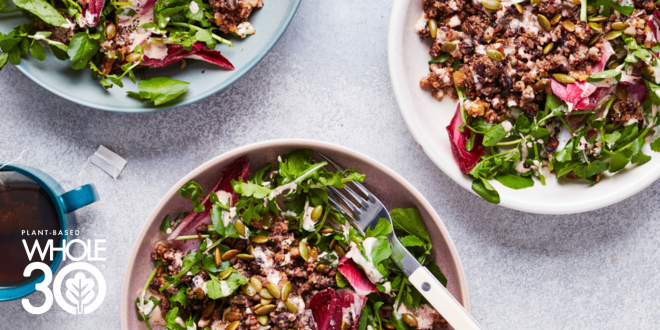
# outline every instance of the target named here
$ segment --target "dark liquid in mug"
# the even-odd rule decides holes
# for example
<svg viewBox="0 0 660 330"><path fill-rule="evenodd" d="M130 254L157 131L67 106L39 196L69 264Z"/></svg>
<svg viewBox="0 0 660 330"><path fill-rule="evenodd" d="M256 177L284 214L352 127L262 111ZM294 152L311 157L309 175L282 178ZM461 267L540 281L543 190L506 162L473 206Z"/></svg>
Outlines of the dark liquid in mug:
<svg viewBox="0 0 660 330"><path fill-rule="evenodd" d="M60 229L57 209L45 190L34 183L30 184L21 183L15 184L7 183L7 187L0 185L0 254L0 287L16 286L27 282L41 275L41 271L35 270L29 278L23 276L24 269L32 262L42 262L51 265L50 250L42 261L37 249L30 262L22 241L24 238L30 250L32 250L36 240L43 251L49 239L53 239L53 247L60 247L60 236L56 234ZM22 232L36 233L41 235L28 235Z"/></svg>

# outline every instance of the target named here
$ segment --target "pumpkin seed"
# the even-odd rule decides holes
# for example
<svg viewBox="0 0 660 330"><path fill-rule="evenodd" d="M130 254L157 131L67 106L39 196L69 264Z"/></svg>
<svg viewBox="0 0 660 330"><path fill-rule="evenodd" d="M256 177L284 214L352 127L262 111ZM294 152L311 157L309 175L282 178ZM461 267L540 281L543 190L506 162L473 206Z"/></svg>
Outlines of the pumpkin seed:
<svg viewBox="0 0 660 330"><path fill-rule="evenodd" d="M389 311L389 312L393 311L393 305L391 304L385 304L381 306L380 309L385 311Z"/></svg>
<svg viewBox="0 0 660 330"><path fill-rule="evenodd" d="M124 62L124 54L122 50L121 49L117 49L115 52L115 57L116 55L117 59L120 63L123 62Z"/></svg>
<svg viewBox="0 0 660 330"><path fill-rule="evenodd" d="M574 83L576 80L572 77L568 75L564 74L557 73L552 76L558 81L564 83Z"/></svg>
<svg viewBox="0 0 660 330"><path fill-rule="evenodd" d="M318 266L317 264L316 270L317 272L322 273L325 271L326 267L324 264L319 264Z"/></svg>
<svg viewBox="0 0 660 330"><path fill-rule="evenodd" d="M106 38L109 39L113 39L116 35L116 28L115 24L112 23L108 23L105 29Z"/></svg>
<svg viewBox="0 0 660 330"><path fill-rule="evenodd" d="M456 45L452 42L444 42L446 43L442 44L441 49L443 52L447 52L448 53L452 52L456 49Z"/></svg>
<svg viewBox="0 0 660 330"><path fill-rule="evenodd" d="M239 325L240 325L240 321L234 321L225 328L225 330L234 330L238 329Z"/></svg>
<svg viewBox="0 0 660 330"><path fill-rule="evenodd" d="M256 291L261 291L263 287L262 283L259 279L254 276L252 276L250 280L250 284L254 287Z"/></svg>
<svg viewBox="0 0 660 330"><path fill-rule="evenodd" d="M229 277L233 271L233 269L234 268L230 267L229 268L219 273L218 277L223 280Z"/></svg>
<svg viewBox="0 0 660 330"><path fill-rule="evenodd" d="M249 245L247 249L247 252L251 255L253 255L254 249L255 248L251 245Z"/></svg>
<svg viewBox="0 0 660 330"><path fill-rule="evenodd" d="M261 244L266 243L268 241L268 237L267 237L263 235L257 235L253 237L252 236L251 240L256 243Z"/></svg>
<svg viewBox="0 0 660 330"><path fill-rule="evenodd" d="M240 318L240 314L237 312L229 312L225 314L224 315L224 320L229 322L233 322L239 320Z"/></svg>
<svg viewBox="0 0 660 330"><path fill-rule="evenodd" d="M137 61L140 59L141 55L142 54L138 53L134 52L125 57L126 62L132 63Z"/></svg>
<svg viewBox="0 0 660 330"><path fill-rule="evenodd" d="M274 216L272 213L268 212L262 219L261 223L264 230L269 230L272 225L274 221Z"/></svg>
<svg viewBox="0 0 660 330"><path fill-rule="evenodd" d="M214 256L216 267L220 267L221 261L222 263L221 253L219 249L220 248L216 248L214 252Z"/></svg>
<svg viewBox="0 0 660 330"><path fill-rule="evenodd" d="M325 228L319 231L321 232L319 233L324 234L330 234L334 233L334 229L330 228Z"/></svg>
<svg viewBox="0 0 660 330"><path fill-rule="evenodd" d="M323 206L321 205L317 205L313 210L311 214L311 217L312 221L317 222L321 217L323 213Z"/></svg>
<svg viewBox="0 0 660 330"><path fill-rule="evenodd" d="M254 258L254 256L249 254L238 254L236 257L241 260L253 260Z"/></svg>
<svg viewBox="0 0 660 330"><path fill-rule="evenodd" d="M197 289L195 291L196 296L198 300L202 300L204 297L204 289L203 291L202 287L197 287Z"/></svg>
<svg viewBox="0 0 660 330"><path fill-rule="evenodd" d="M287 281L283 286L281 292L281 299L283 300L287 300L291 292L292 288L291 282L289 281Z"/></svg>
<svg viewBox="0 0 660 330"><path fill-rule="evenodd" d="M587 21L592 22L600 22L608 20L608 17L602 16L595 16L587 19L589 20Z"/></svg>
<svg viewBox="0 0 660 330"><path fill-rule="evenodd" d="M233 249L226 252L222 255L222 260L225 261L230 259L238 255L239 251L235 249Z"/></svg>
<svg viewBox="0 0 660 330"><path fill-rule="evenodd" d="M535 84L533 87L534 91L538 92L543 90L549 86L549 79L542 79L535 83Z"/></svg>
<svg viewBox="0 0 660 330"><path fill-rule="evenodd" d="M344 249L338 244L336 244L333 250L334 250L338 257L340 258L344 257L345 253Z"/></svg>
<svg viewBox="0 0 660 330"><path fill-rule="evenodd" d="M257 319L260 324L264 326L267 325L268 321L268 316L264 315L260 315L262 316L258 316Z"/></svg>
<svg viewBox="0 0 660 330"><path fill-rule="evenodd" d="M580 5L581 3L581 1L579 0L569 0L569 2L575 5Z"/></svg>
<svg viewBox="0 0 660 330"><path fill-rule="evenodd" d="M309 250L307 244L303 241L301 241L299 245L299 250L300 254L303 259L303 260L307 261L309 257Z"/></svg>
<svg viewBox="0 0 660 330"><path fill-rule="evenodd" d="M531 6L535 7L539 5L541 2L541 0L530 0L530 2Z"/></svg>
<svg viewBox="0 0 660 330"><path fill-rule="evenodd" d="M287 308L290 312L295 314L296 313L298 312L298 308L297 304L296 304L292 301L287 299L285 302L285 304Z"/></svg>
<svg viewBox="0 0 660 330"><path fill-rule="evenodd" d="M259 293L262 298L271 299L275 298L270 294L270 293L267 288L262 288Z"/></svg>
<svg viewBox="0 0 660 330"><path fill-rule="evenodd" d="M523 9L522 5L520 3L516 3L515 5L514 3L514 6L519 13L522 14L524 10Z"/></svg>
<svg viewBox="0 0 660 330"><path fill-rule="evenodd" d="M587 14L590 15L596 14L597 10L597 8L596 7L592 5L588 5L587 8Z"/></svg>
<svg viewBox="0 0 660 330"><path fill-rule="evenodd" d="M395 329L393 325L389 323L385 323L385 328L390 329L390 330Z"/></svg>
<svg viewBox="0 0 660 330"><path fill-rule="evenodd" d="M603 31L602 30L602 26L599 24L595 22L589 22L589 26L590 26L592 30L599 32Z"/></svg>
<svg viewBox="0 0 660 330"><path fill-rule="evenodd" d="M348 330L349 328L349 324L346 322L342 322L341 326L341 330Z"/></svg>
<svg viewBox="0 0 660 330"><path fill-rule="evenodd" d="M416 320L415 316L410 313L403 313L402 316L403 321L407 324L412 327L417 327L418 323L417 318Z"/></svg>
<svg viewBox="0 0 660 330"><path fill-rule="evenodd" d="M588 43L589 46L592 46L597 43L600 38L602 34L603 33L597 33L597 34L592 37L592 38Z"/></svg>
<svg viewBox="0 0 660 330"><path fill-rule="evenodd" d="M206 318L207 317L211 316L215 308L215 300L210 300L206 305L202 313L202 317Z"/></svg>
<svg viewBox="0 0 660 330"><path fill-rule="evenodd" d="M649 76L653 76L655 71L653 67L649 66L644 66L641 70L642 75Z"/></svg>
<svg viewBox="0 0 660 330"><path fill-rule="evenodd" d="M540 14L538 14L537 17L538 22L541 27L547 32L551 30L551 25L548 19L544 15Z"/></svg>
<svg viewBox="0 0 660 330"><path fill-rule="evenodd" d="M268 304L270 305L265 305L258 308L254 311L255 314L259 316L268 314L275 310L276 306L272 304Z"/></svg>
<svg viewBox="0 0 660 330"><path fill-rule="evenodd" d="M501 61L505 59L505 58L502 53L495 49L488 49L487 52L488 55L492 60L497 61Z"/></svg>
<svg viewBox="0 0 660 330"><path fill-rule="evenodd" d="M272 301L272 299L261 298L260 302L262 306L263 305L267 305L271 303Z"/></svg>
<svg viewBox="0 0 660 330"><path fill-rule="evenodd" d="M335 245L337 241L334 239L330 242L329 247L330 248L328 249L333 250Z"/></svg>
<svg viewBox="0 0 660 330"><path fill-rule="evenodd" d="M550 42L552 43L547 44L544 48L543 50L543 54L547 54L551 52L552 51L554 47L554 43Z"/></svg>
<svg viewBox="0 0 660 330"><path fill-rule="evenodd" d="M607 40L612 40L618 38L622 35L622 31L614 30L606 33L604 37Z"/></svg>
<svg viewBox="0 0 660 330"><path fill-rule="evenodd" d="M621 84L617 84L616 89L616 95L619 100L624 100L624 101L628 99L628 89L626 85Z"/></svg>
<svg viewBox="0 0 660 330"><path fill-rule="evenodd" d="M315 248L313 248L309 250L309 256L312 262L317 260L318 256L318 250Z"/></svg>
<svg viewBox="0 0 660 330"><path fill-rule="evenodd" d="M608 69L612 70L617 68L619 65L619 63L615 61L611 62L608 66Z"/></svg>
<svg viewBox="0 0 660 330"><path fill-rule="evenodd" d="M279 288L273 283L269 283L267 286L267 288L268 292L273 296L271 297L278 298L278 300L281 296L281 292Z"/></svg>
<svg viewBox="0 0 660 330"><path fill-rule="evenodd" d="M620 31L625 30L628 26L629 28L629 23L623 22L615 22L611 24L611 28L614 30Z"/></svg>
<svg viewBox="0 0 660 330"><path fill-rule="evenodd" d="M482 3L485 8L492 11L496 11L500 9L501 8L501 4L500 0L482 0Z"/></svg>
<svg viewBox="0 0 660 330"><path fill-rule="evenodd" d="M437 21L434 19L429 19L428 25L429 29L429 32L432 38L435 38L437 34Z"/></svg>
<svg viewBox="0 0 660 330"><path fill-rule="evenodd" d="M246 233L246 230L245 225L242 220L238 219L234 221L234 226L236 230L236 231L239 235L244 237Z"/></svg>
<svg viewBox="0 0 660 330"><path fill-rule="evenodd" d="M551 25L554 25L558 23L562 17L560 13L556 14L550 21Z"/></svg>
<svg viewBox="0 0 660 330"><path fill-rule="evenodd" d="M253 286L250 284L248 283L241 286L242 291L247 295L251 297L253 297L257 292Z"/></svg>
<svg viewBox="0 0 660 330"><path fill-rule="evenodd" d="M574 32L575 30L575 24L571 21L563 21L562 24L563 28L570 32Z"/></svg>

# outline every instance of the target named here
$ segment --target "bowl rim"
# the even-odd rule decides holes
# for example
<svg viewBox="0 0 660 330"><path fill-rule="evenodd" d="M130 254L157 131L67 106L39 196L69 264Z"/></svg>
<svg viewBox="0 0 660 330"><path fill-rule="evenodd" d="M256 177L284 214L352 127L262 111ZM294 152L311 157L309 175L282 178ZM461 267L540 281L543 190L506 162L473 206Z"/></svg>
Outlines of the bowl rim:
<svg viewBox="0 0 660 330"><path fill-rule="evenodd" d="M194 97L184 99L172 105L161 107L149 107L145 106L139 107L133 107L115 108L109 105L96 104L91 102L81 100L62 93L40 80L24 67L24 61L14 66L27 77L35 83L53 94L71 102L93 109L119 113L152 113L170 110L189 105L205 99L227 88L251 71L271 50L279 40L287 29L301 4L302 0L291 0L293 8L284 17L271 38L256 56L246 65L236 70L237 73L221 83L201 94Z"/></svg>
<svg viewBox="0 0 660 330"><path fill-rule="evenodd" d="M474 195L478 196L471 188L471 182L466 175L460 172L454 162L448 163L439 157L431 143L424 135L424 129L418 126L412 108L410 97L407 92L412 86L403 86L400 82L404 80L399 68L397 68L402 50L396 43L400 40L401 32L401 27L405 25L406 20L404 15L411 0L395 0L393 4L389 22L387 51L388 57L388 66L392 88L399 110L410 133L426 154L439 169L456 183ZM587 197L558 205L554 203L544 203L540 201L510 197L505 194L500 194L501 200L498 205L520 211L541 214L573 214L596 210L624 200L638 193L660 178L660 167L653 171L644 171L644 174L628 180L617 189L613 189L605 194L593 197ZM412 24L410 30L412 38ZM454 165L454 169L448 167Z"/></svg>
<svg viewBox="0 0 660 330"><path fill-rule="evenodd" d="M158 223L156 217L161 209L167 205L167 200L178 192L179 187L218 163L228 159L233 159L253 151L282 145L317 149L332 149L352 156L361 160L389 176L411 191L413 199L419 201L421 206L427 209L433 221L446 241L450 254L452 262L457 271L458 290L464 298L463 305L467 311L471 310L466 277L457 250L449 233L443 222L429 201L410 183L404 178L393 170L376 160L352 149L329 142L307 139L276 139L253 143L233 149L214 157L195 168L175 183L164 195L152 211L136 239L126 268L122 290L120 311L121 315L121 326L122 330L128 330L128 318L129 306L127 296L129 289L129 278L133 271L138 252L138 242L144 238L151 226Z"/></svg>

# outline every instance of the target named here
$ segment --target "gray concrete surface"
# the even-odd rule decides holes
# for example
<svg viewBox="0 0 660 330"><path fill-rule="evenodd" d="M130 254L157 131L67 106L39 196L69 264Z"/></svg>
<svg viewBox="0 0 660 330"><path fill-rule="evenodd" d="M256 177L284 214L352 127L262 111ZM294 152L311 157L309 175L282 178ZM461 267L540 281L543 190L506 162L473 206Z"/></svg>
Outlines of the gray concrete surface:
<svg viewBox="0 0 660 330"><path fill-rule="evenodd" d="M139 230L162 195L182 176L213 156L249 143L276 138L311 138L334 142L355 149L379 160L405 177L432 202L454 239L467 276L474 316L488 329L656 329L660 323L660 261L659 182L633 197L602 210L570 216L545 216L521 213L489 204L459 187L432 164L406 129L392 94L387 67L386 36L391 3L371 0L361 2L306 0L283 38L257 67L228 90L188 107L162 113L142 115L113 114L81 107L46 92L10 66L0 74L0 161L12 160L23 150L29 151L24 164L36 166L60 179L67 189L90 181L96 184L103 198L99 203L78 212L82 239L108 239L108 261L98 264L108 283L108 294L102 308L87 316L71 316L55 306L45 315L33 316L24 311L20 301L0 303L0 329L119 329L119 303L125 266ZM74 176L101 143L129 160L117 182L96 168L88 168L79 179ZM38 294L29 297L36 305L43 298Z"/></svg>

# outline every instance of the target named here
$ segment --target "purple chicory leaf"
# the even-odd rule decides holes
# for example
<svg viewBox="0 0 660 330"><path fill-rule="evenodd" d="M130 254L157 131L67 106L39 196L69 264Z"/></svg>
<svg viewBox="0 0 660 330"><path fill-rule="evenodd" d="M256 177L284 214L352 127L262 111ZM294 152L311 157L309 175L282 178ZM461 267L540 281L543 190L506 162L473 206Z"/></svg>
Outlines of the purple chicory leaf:
<svg viewBox="0 0 660 330"><path fill-rule="evenodd" d="M482 145L483 135L477 135L474 141L474 145L471 151L466 151L466 144L471 134L475 134L466 128L462 133L458 128L463 125L460 109L460 104L459 102L454 116L450 124L446 127L450 140L453 157L459 168L464 173L469 173L472 168L480 161L481 157L485 152L485 147Z"/></svg>

